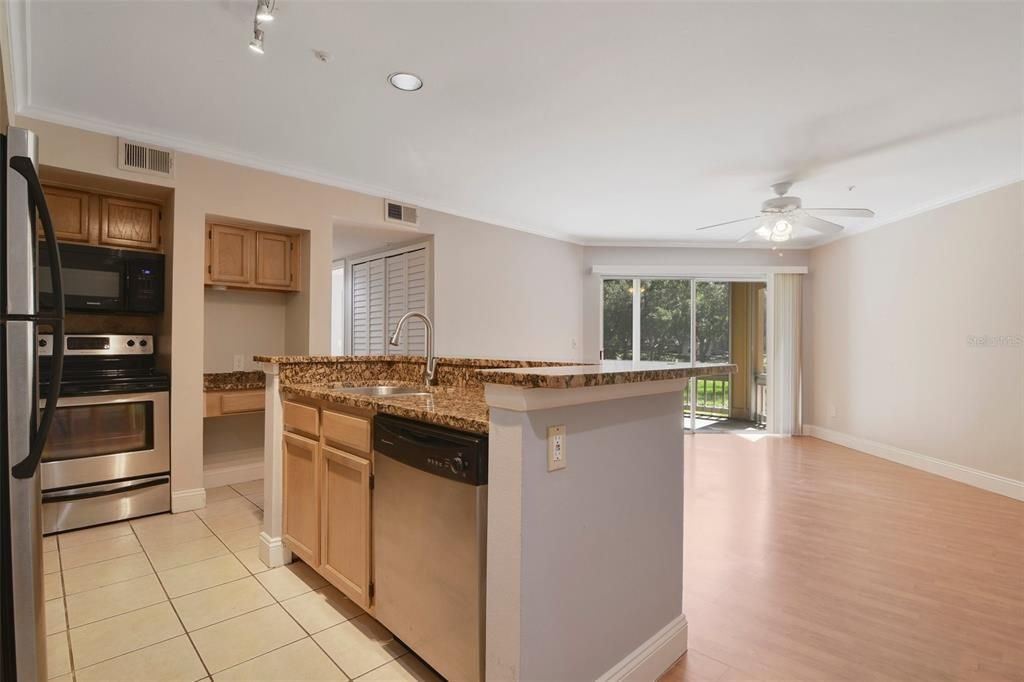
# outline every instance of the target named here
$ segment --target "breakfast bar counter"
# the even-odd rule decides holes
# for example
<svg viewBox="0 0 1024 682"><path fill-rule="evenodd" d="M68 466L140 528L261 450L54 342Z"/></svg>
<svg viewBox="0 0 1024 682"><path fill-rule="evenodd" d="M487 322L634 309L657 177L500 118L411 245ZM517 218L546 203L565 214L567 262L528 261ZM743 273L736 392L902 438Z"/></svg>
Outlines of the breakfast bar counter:
<svg viewBox="0 0 1024 682"><path fill-rule="evenodd" d="M487 453L485 667L487 680L564 679L655 679L687 650L687 623L682 607L683 567L683 391L691 377L734 373L735 365L606 361L592 364L438 358L436 386L425 386L423 357L256 357L266 372L265 480L267 494L260 557L271 566L289 562L292 555L282 541L282 441L284 434L283 400L313 401L323 406L325 420L330 409L355 410L347 424L382 413L489 436ZM360 448L370 441L362 431Z"/></svg>

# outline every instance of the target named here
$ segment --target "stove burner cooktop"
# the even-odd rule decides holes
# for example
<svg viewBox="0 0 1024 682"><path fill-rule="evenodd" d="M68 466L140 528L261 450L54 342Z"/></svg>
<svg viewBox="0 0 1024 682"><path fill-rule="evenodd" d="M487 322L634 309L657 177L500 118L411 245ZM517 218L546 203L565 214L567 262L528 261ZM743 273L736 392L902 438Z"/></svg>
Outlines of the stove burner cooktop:
<svg viewBox="0 0 1024 682"><path fill-rule="evenodd" d="M66 335L64 368L60 396L76 396L169 391L170 380L168 375L155 369L155 357L152 337L144 335ZM40 365L40 390L45 394L49 384L53 340L51 335L40 335L39 341Z"/></svg>

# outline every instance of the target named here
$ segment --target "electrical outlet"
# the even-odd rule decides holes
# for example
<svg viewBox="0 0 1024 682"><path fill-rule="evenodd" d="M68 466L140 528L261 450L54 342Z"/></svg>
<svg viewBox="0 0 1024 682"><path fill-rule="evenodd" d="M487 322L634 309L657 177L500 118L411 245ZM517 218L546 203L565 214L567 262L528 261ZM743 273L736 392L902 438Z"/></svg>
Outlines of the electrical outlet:
<svg viewBox="0 0 1024 682"><path fill-rule="evenodd" d="M245 367L245 356L240 354L236 354L233 358L233 367L234 371L244 371Z"/></svg>
<svg viewBox="0 0 1024 682"><path fill-rule="evenodd" d="M548 450L548 472L567 468L566 456L566 432L564 424L556 426L549 426L547 430Z"/></svg>
<svg viewBox="0 0 1024 682"><path fill-rule="evenodd" d="M828 417L833 418L837 417L837 408L833 405L828 407Z"/></svg>

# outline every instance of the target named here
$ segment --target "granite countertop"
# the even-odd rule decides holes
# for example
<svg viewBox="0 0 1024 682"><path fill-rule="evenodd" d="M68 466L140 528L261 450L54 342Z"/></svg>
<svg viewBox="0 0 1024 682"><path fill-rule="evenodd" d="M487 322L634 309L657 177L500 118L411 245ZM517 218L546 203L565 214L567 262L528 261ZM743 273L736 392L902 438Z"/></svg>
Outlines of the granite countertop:
<svg viewBox="0 0 1024 682"><path fill-rule="evenodd" d="M687 364L640 361L617 361L607 360L591 365L569 365L521 368L493 369L480 370L477 374L484 383L506 385L525 388L560 389L684 379L710 375L733 374L738 370L735 364L700 363L692 367Z"/></svg>
<svg viewBox="0 0 1024 682"><path fill-rule="evenodd" d="M274 364L367 363L397 363L424 364L424 355L351 355L325 356L321 355L295 356L254 355L253 361ZM497 359L491 358L463 358L438 356L436 361L440 365L474 367L482 369L500 367L566 366L574 363L568 362Z"/></svg>
<svg viewBox="0 0 1024 682"><path fill-rule="evenodd" d="M470 388L446 386L433 386L425 388L431 395L414 395L379 397L346 392L327 384L289 384L281 387L282 392L313 399L328 401L352 407L372 409L380 413L407 418L474 433L487 434L489 430L489 413L482 391L477 388ZM378 382L372 385L415 386L409 382ZM354 382L350 385L371 385L366 382Z"/></svg>
<svg viewBox="0 0 1024 682"><path fill-rule="evenodd" d="M265 374L261 371L235 371L231 372L212 372L204 373L204 392L216 391L249 390L261 389L265 388Z"/></svg>

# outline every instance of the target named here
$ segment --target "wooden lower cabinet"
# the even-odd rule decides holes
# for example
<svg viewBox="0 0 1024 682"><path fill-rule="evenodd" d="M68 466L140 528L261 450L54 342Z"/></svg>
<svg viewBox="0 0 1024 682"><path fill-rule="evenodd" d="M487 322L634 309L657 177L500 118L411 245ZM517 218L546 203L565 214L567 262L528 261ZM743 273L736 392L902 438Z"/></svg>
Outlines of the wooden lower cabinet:
<svg viewBox="0 0 1024 682"><path fill-rule="evenodd" d="M321 574L354 602L365 609L369 608L371 600L370 588L371 578L371 539L370 528L371 462L366 458L322 445L321 502Z"/></svg>
<svg viewBox="0 0 1024 682"><path fill-rule="evenodd" d="M360 607L373 612L373 578L371 518L373 461L372 456L372 413L366 410L347 411L334 404L311 403L289 396L283 401L284 442L283 509L283 538L285 546Z"/></svg>
<svg viewBox="0 0 1024 682"><path fill-rule="evenodd" d="M320 447L318 442L286 431L284 435L283 450L283 539L287 547L297 556L312 567L319 567L321 538L320 525Z"/></svg>

